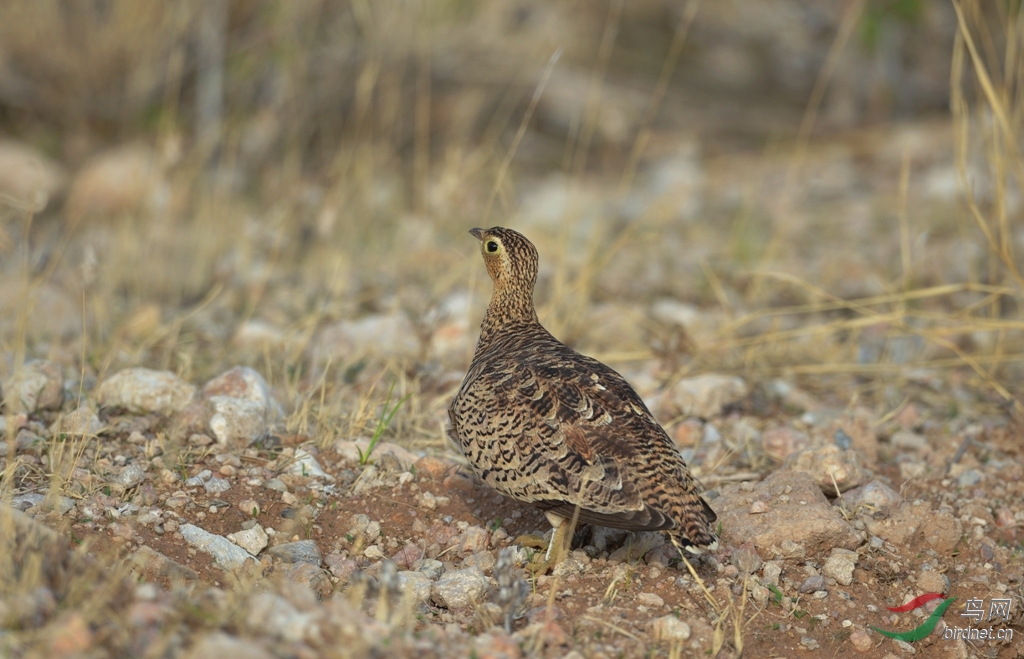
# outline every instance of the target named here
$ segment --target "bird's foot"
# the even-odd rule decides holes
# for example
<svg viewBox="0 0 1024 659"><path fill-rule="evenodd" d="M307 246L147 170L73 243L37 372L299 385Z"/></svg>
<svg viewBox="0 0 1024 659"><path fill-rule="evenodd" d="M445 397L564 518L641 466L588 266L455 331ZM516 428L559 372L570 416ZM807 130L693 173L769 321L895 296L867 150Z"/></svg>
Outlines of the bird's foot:
<svg viewBox="0 0 1024 659"><path fill-rule="evenodd" d="M535 576L545 574L554 566L546 557L546 551L549 546L549 542L544 536L537 534L526 534L518 536L513 543L525 548L535 549L539 551L532 554L532 559L525 566L528 573Z"/></svg>
<svg viewBox="0 0 1024 659"><path fill-rule="evenodd" d="M544 536L537 534L524 534L519 536L515 539L514 544L517 544L523 547L527 547L542 550L548 550L549 542Z"/></svg>

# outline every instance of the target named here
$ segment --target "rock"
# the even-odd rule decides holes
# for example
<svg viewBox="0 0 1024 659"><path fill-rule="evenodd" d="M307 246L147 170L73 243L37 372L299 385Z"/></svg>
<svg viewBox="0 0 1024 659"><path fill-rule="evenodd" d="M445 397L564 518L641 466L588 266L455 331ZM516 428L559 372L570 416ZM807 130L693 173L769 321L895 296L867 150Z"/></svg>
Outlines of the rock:
<svg viewBox="0 0 1024 659"><path fill-rule="evenodd" d="M495 557L494 553L488 550L484 550L470 555L463 562L463 567L475 567L485 574L491 573L495 565ZM555 567L556 571L558 566ZM563 561L565 564L567 561Z"/></svg>
<svg viewBox="0 0 1024 659"><path fill-rule="evenodd" d="M60 439L65 435L77 437L96 437L105 427L100 421L95 412L87 404L77 409L59 416L51 427L51 431L54 437Z"/></svg>
<svg viewBox="0 0 1024 659"><path fill-rule="evenodd" d="M677 642L683 642L689 639L691 632L689 625L685 622L672 615L666 615L653 620L651 624L652 632L656 640L660 641Z"/></svg>
<svg viewBox="0 0 1024 659"><path fill-rule="evenodd" d="M97 394L97 400L101 406L123 408L132 413L139 414L158 414L167 416L185 409L195 396L197 388L168 371L157 371L145 368L129 368L119 372L102 383Z"/></svg>
<svg viewBox="0 0 1024 659"><path fill-rule="evenodd" d="M472 344L469 334L472 329L471 316L471 295L465 291L459 291L447 297L436 307L430 311L425 319L428 325L433 328L430 339L430 345L433 356L445 361L450 361L466 355Z"/></svg>
<svg viewBox="0 0 1024 659"><path fill-rule="evenodd" d="M313 540L301 540L277 545L267 550L267 555L289 563L307 563L319 567L322 563L322 559L320 551L316 544Z"/></svg>
<svg viewBox="0 0 1024 659"><path fill-rule="evenodd" d="M450 609L460 609L481 602L488 587L488 581L481 571L475 567L446 572L431 586L431 599L436 605Z"/></svg>
<svg viewBox="0 0 1024 659"><path fill-rule="evenodd" d="M14 441L14 447L15 453L34 450L38 453L43 450L43 446L47 440L23 428L18 431ZM6 457L10 449L10 446L6 439L0 439L0 457ZM4 435L5 418L0 416L0 438Z"/></svg>
<svg viewBox="0 0 1024 659"><path fill-rule="evenodd" d="M683 420L674 427L671 434L673 441L679 449L683 449L695 447L702 441L705 430L704 424L700 419L692 418L688 418Z"/></svg>
<svg viewBox="0 0 1024 659"><path fill-rule="evenodd" d="M48 282L33 286L29 286L19 281L0 281L0 336L9 335L18 328L22 318L25 319L24 332L34 340L55 339L68 339L80 335L82 327L82 309L73 297L60 287Z"/></svg>
<svg viewBox="0 0 1024 659"><path fill-rule="evenodd" d="M801 636L800 645L812 651L817 649L821 646L815 639L809 636Z"/></svg>
<svg viewBox="0 0 1024 659"><path fill-rule="evenodd" d="M840 493L862 484L867 478L867 471L862 467L859 454L853 450L843 450L834 444L806 449L790 456L785 460L782 469L807 472L812 476L823 492L831 496L836 495L837 489Z"/></svg>
<svg viewBox="0 0 1024 659"><path fill-rule="evenodd" d="M195 475L186 479L185 484L186 487L197 487L204 486L207 481L212 477L212 471L205 469Z"/></svg>
<svg viewBox="0 0 1024 659"><path fill-rule="evenodd" d="M683 328L692 333L692 329L697 326L702 317L702 311L694 305L679 301L672 298L660 298L651 305L650 312L651 317L660 322L667 325L675 325Z"/></svg>
<svg viewBox="0 0 1024 659"><path fill-rule="evenodd" d="M849 586L853 580L854 569L858 558L857 552L839 548L833 548L822 569L823 574L827 577L834 578L840 585Z"/></svg>
<svg viewBox="0 0 1024 659"><path fill-rule="evenodd" d="M400 589L403 594L411 593L412 601L417 604L427 603L431 596L432 584L431 580L427 575L422 572L416 571L401 571L397 575Z"/></svg>
<svg viewBox="0 0 1024 659"><path fill-rule="evenodd" d="M861 407L855 407L849 412L844 414L825 430L827 435L834 443L840 431L849 441L850 446L841 446L840 448L851 448L859 453L866 467L874 469L877 464L878 448L878 438L874 423L874 416L871 411Z"/></svg>
<svg viewBox="0 0 1024 659"><path fill-rule="evenodd" d="M923 501L905 502L900 504L889 518L881 520L865 519L867 531L872 535L877 536L897 546L903 546L914 536L925 517L930 511L930 506Z"/></svg>
<svg viewBox="0 0 1024 659"><path fill-rule="evenodd" d="M619 561L634 562L644 557L649 551L666 543L663 533L657 532L641 532L636 533L632 541L627 543L614 551L609 555L608 560L614 562Z"/></svg>
<svg viewBox="0 0 1024 659"><path fill-rule="evenodd" d="M260 373L250 367L235 367L206 383L202 390L202 395L205 400L217 396L222 396L253 401L259 403L267 412L267 421L271 422L284 415L284 410L273 394L267 382Z"/></svg>
<svg viewBox="0 0 1024 659"><path fill-rule="evenodd" d="M118 475L116 479L116 483L125 489L129 489L138 485L145 479L145 468L136 461L125 466Z"/></svg>
<svg viewBox="0 0 1024 659"><path fill-rule="evenodd" d="M414 565L415 570L424 574L429 578L436 580L446 571L444 565L440 560L425 558Z"/></svg>
<svg viewBox="0 0 1024 659"><path fill-rule="evenodd" d="M924 542L937 552L941 554L947 554L955 548L963 534L962 523L949 512L945 511L932 511L924 518L919 529L923 536Z"/></svg>
<svg viewBox="0 0 1024 659"><path fill-rule="evenodd" d="M775 427L765 431L762 436L762 445L766 455L771 458L780 461L795 453L803 450L810 445L810 439L807 434L788 426Z"/></svg>
<svg viewBox="0 0 1024 659"><path fill-rule="evenodd" d="M485 550L488 546L488 531L478 526L469 526L463 532L460 543L460 549L462 553L466 553L473 554Z"/></svg>
<svg viewBox="0 0 1024 659"><path fill-rule="evenodd" d="M313 592L317 600L322 600L333 592L333 585L324 570L307 562L293 563L284 573L290 581L301 585Z"/></svg>
<svg viewBox="0 0 1024 659"><path fill-rule="evenodd" d="M598 550L602 552L608 550L610 546L614 546L625 539L628 532L620 529L613 529L601 526L592 526L592 533L591 544Z"/></svg>
<svg viewBox="0 0 1024 659"><path fill-rule="evenodd" d="M203 486L207 493L216 495L217 494L221 494L229 490L231 486L228 480L214 476L203 482Z"/></svg>
<svg viewBox="0 0 1024 659"><path fill-rule="evenodd" d="M392 556L391 559L400 570L409 570L420 561L424 558L424 549L412 542L410 542Z"/></svg>
<svg viewBox="0 0 1024 659"><path fill-rule="evenodd" d="M157 210L162 206L167 196L167 184L161 177L158 160L152 149L143 144L128 144L111 148L89 159L74 176L65 206L65 211L69 222L74 224L89 218L111 219L122 215Z"/></svg>
<svg viewBox="0 0 1024 659"><path fill-rule="evenodd" d="M56 659L81 656L93 643L93 632L82 614L76 611L66 613L48 627L47 631L49 650L48 656Z"/></svg>
<svg viewBox="0 0 1024 659"><path fill-rule="evenodd" d="M275 637L291 643L297 643L304 640L312 633L318 632L315 614L301 611L294 605L282 596L268 592L255 595L250 602L245 624L253 633Z"/></svg>
<svg viewBox="0 0 1024 659"><path fill-rule="evenodd" d="M762 571L763 583L778 586L780 577L782 572L782 561L769 561L764 564Z"/></svg>
<svg viewBox="0 0 1024 659"><path fill-rule="evenodd" d="M268 535L261 525L256 524L250 528L226 535L227 539L239 546L253 556L257 555L267 546L269 539Z"/></svg>
<svg viewBox="0 0 1024 659"><path fill-rule="evenodd" d="M379 442L374 448L369 458L369 462L377 462L384 454L390 454L395 458L402 469L408 471L420 458L403 447L390 442ZM369 449L369 440L361 439L356 441L344 440L339 440L334 443L333 448L343 460L351 463L358 464L360 459L360 450L364 457Z"/></svg>
<svg viewBox="0 0 1024 659"><path fill-rule="evenodd" d="M44 586L39 586L15 597L8 597L0 600L0 613L4 613L4 622L5 630L11 627L19 627L23 629L29 629L43 626L54 614L57 608L57 600L52 590ZM47 536L44 542L51 541L54 539Z"/></svg>
<svg viewBox="0 0 1024 659"><path fill-rule="evenodd" d="M982 474L978 471L974 469L968 469L961 473L957 480L958 486L962 488L972 487L980 483L983 478Z"/></svg>
<svg viewBox="0 0 1024 659"><path fill-rule="evenodd" d="M680 415L697 416L706 419L719 416L724 408L737 403L746 397L748 393L747 385L741 377L714 374L707 374L681 380L659 397L659 411L664 418L672 418Z"/></svg>
<svg viewBox="0 0 1024 659"><path fill-rule="evenodd" d="M827 583L825 577L821 575L814 575L809 577L802 583L798 589L800 593L807 594L823 591L827 591Z"/></svg>
<svg viewBox="0 0 1024 659"><path fill-rule="evenodd" d="M46 495L38 493L28 493L15 496L11 499L11 506L20 511L25 511L33 507L49 508ZM57 499L55 509L62 515L66 514L75 508L75 502L72 498L62 496Z"/></svg>
<svg viewBox="0 0 1024 659"><path fill-rule="evenodd" d="M836 499L835 504L844 506L848 510L855 512L863 509L867 512L887 515L899 505L902 500L900 494L877 479L864 485L844 492L841 498Z"/></svg>
<svg viewBox="0 0 1024 659"><path fill-rule="evenodd" d="M332 560L327 563L330 573L335 577L339 579L339 585L344 585L348 584L354 574L359 570L358 565L355 560L349 559L342 559L336 554L332 556L338 556L338 560Z"/></svg>
<svg viewBox="0 0 1024 659"><path fill-rule="evenodd" d="M315 334L307 351L312 362L321 364L331 360L336 363L341 361L350 362L361 356L371 356L384 359L397 358L415 358L420 352L421 348L416 329L403 313L393 313L367 316L356 320L342 320L322 328Z"/></svg>
<svg viewBox="0 0 1024 659"><path fill-rule="evenodd" d="M558 565L556 565L552 570L551 574L556 577L563 578L585 574L589 558L582 550L571 551ZM485 552L492 555L491 552Z"/></svg>
<svg viewBox="0 0 1024 659"><path fill-rule="evenodd" d="M261 355L268 350L274 352L291 350L297 342L281 329L268 322L256 319L241 322L231 340L233 345L244 351Z"/></svg>
<svg viewBox="0 0 1024 659"><path fill-rule="evenodd" d="M891 435L890 442L895 448L914 451L926 451L929 447L927 440L922 436L916 433L905 430L900 430Z"/></svg>
<svg viewBox="0 0 1024 659"><path fill-rule="evenodd" d="M735 550L730 558L730 562L738 568L741 573L746 574L752 574L757 572L761 567L762 561L755 547L750 543L746 543Z"/></svg>
<svg viewBox="0 0 1024 659"><path fill-rule="evenodd" d="M39 410L59 410L64 400L63 377L59 366L51 361L35 360L26 363L10 377L4 380L0 389L3 394L5 414L32 414Z"/></svg>
<svg viewBox="0 0 1024 659"><path fill-rule="evenodd" d="M30 145L12 140L7 139L0 141L0 197L4 198L5 204L27 212L37 213L45 208L53 197L62 191L67 183L67 176L61 166Z"/></svg>
<svg viewBox="0 0 1024 659"><path fill-rule="evenodd" d="M209 427L218 443L224 445L248 445L265 437L268 433L267 410L260 402L247 399L219 396L213 396L207 399L207 405L209 416Z"/></svg>
<svg viewBox="0 0 1024 659"><path fill-rule="evenodd" d="M332 482L335 478L326 473L314 456L303 449L299 448L294 451L294 461L290 463L286 469L286 473L297 475L324 479Z"/></svg>
<svg viewBox="0 0 1024 659"><path fill-rule="evenodd" d="M149 580L164 579L188 582L198 581L200 577L195 571L178 563L147 546L143 545L125 560L128 565L138 576Z"/></svg>
<svg viewBox="0 0 1024 659"><path fill-rule="evenodd" d="M939 593L943 594L948 593L951 585L950 580L947 576L939 572L932 570L923 570L917 577L916 581L919 588L924 592Z"/></svg>
<svg viewBox="0 0 1024 659"><path fill-rule="evenodd" d="M468 653L468 657L479 657L483 659L522 659L523 651L520 646L521 641L516 638L505 633L499 628L495 627L488 632L480 635L472 639L474 648ZM560 659L584 659L577 651L574 657L573 652L569 652Z"/></svg>
<svg viewBox="0 0 1024 659"><path fill-rule="evenodd" d="M851 633L849 639L855 650L856 651L862 653L870 651L874 646L874 642L869 634L863 630L856 630Z"/></svg>
<svg viewBox="0 0 1024 659"><path fill-rule="evenodd" d="M186 659L224 659L230 657L244 657L248 659L273 659L274 655L264 648L259 642L231 636L222 632L215 632L203 637L193 645L190 651L184 655Z"/></svg>
<svg viewBox="0 0 1024 659"><path fill-rule="evenodd" d="M637 596L636 600L638 604L646 606L659 608L665 605L662 597L654 593L649 593L643 592L638 595Z"/></svg>
<svg viewBox="0 0 1024 659"><path fill-rule="evenodd" d="M255 560L250 554L221 536L212 534L199 527L189 524L183 524L178 528L182 536L193 548L209 554L213 557L216 564L227 570L234 570L241 567L248 561Z"/></svg>
<svg viewBox="0 0 1024 659"><path fill-rule="evenodd" d="M785 557L791 552L800 549L810 555L837 547L853 549L859 545L859 537L851 525L828 503L817 484L805 472L779 470L744 492L738 484L724 489L721 495L710 502L722 526L722 541L737 545L750 542L759 549ZM749 515L750 505L757 499L766 499L770 509L765 514Z"/></svg>
<svg viewBox="0 0 1024 659"><path fill-rule="evenodd" d="M425 456L415 461L412 466L412 471L421 479L433 480L440 481L451 472L457 469L457 463L439 457L431 456Z"/></svg>

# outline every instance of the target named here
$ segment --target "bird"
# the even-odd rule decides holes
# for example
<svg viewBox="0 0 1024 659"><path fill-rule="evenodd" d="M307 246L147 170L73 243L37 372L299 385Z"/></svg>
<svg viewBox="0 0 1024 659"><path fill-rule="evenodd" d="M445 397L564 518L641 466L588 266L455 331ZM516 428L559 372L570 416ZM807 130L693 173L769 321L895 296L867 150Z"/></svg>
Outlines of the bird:
<svg viewBox="0 0 1024 659"><path fill-rule="evenodd" d="M482 321L480 335L468 371L449 408L448 436L458 445L476 475L496 492L541 509L554 528L541 567L552 568L567 557L575 523L579 522L632 531L664 531L682 556L716 550L719 542L712 524L717 520L674 443L625 378L604 363L573 350L555 338L539 321L533 300L540 258L534 245L522 233L498 226L487 229L475 228L469 232L479 240L483 260L493 283L493 292Z"/></svg>

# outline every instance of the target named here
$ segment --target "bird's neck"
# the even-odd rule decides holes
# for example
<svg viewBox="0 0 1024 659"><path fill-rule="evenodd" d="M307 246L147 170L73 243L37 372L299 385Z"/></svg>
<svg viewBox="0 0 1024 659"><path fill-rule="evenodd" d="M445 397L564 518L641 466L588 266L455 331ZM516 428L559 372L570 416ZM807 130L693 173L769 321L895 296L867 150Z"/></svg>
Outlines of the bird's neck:
<svg viewBox="0 0 1024 659"><path fill-rule="evenodd" d="M532 297L532 292L513 291L504 286L496 286L481 325L480 346L488 343L496 333L510 326L539 324Z"/></svg>

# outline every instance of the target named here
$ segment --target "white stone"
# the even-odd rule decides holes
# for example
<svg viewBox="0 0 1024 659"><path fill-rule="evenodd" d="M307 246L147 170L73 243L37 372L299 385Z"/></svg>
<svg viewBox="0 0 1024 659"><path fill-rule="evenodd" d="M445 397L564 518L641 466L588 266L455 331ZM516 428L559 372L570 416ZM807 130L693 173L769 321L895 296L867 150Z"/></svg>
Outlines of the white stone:
<svg viewBox="0 0 1024 659"><path fill-rule="evenodd" d="M196 395L196 387L168 371L157 371L145 368L130 368L121 371L103 382L99 389L97 400L101 406L124 408L130 412L140 414L153 413L167 415L184 410Z"/></svg>
<svg viewBox="0 0 1024 659"><path fill-rule="evenodd" d="M87 404L82 407L62 415L57 419L51 427L51 431L55 437L60 438L61 434L79 437L88 437L95 436L103 430L104 426L94 411Z"/></svg>
<svg viewBox="0 0 1024 659"><path fill-rule="evenodd" d="M432 582L428 575L420 571L400 571L398 574L399 587L403 594L411 592L413 601L418 604L427 602L430 598Z"/></svg>
<svg viewBox="0 0 1024 659"><path fill-rule="evenodd" d="M858 556L857 552L840 548L833 548L822 569L823 575L834 578L840 585L849 586L853 580L853 573Z"/></svg>
<svg viewBox="0 0 1024 659"><path fill-rule="evenodd" d="M667 615L658 618L652 621L652 631L656 639L660 641L679 642L688 640L691 634L690 626L685 622L679 619L673 615Z"/></svg>
<svg viewBox="0 0 1024 659"><path fill-rule="evenodd" d="M261 525L257 524L252 527L227 535L227 539L239 546L250 554L254 556L258 555L268 544L269 536Z"/></svg>
<svg viewBox="0 0 1024 659"><path fill-rule="evenodd" d="M300 448L295 450L294 457L294 461L289 464L286 471L291 474L324 479L332 482L334 478L325 472L314 456L303 449Z"/></svg>
<svg viewBox="0 0 1024 659"><path fill-rule="evenodd" d="M310 356L315 363L324 363L329 359L335 362L352 360L359 356L373 356L387 358L411 358L418 355L421 347L416 330L408 318L402 313L392 313L366 316L355 320L342 320L319 330L311 342L309 349Z"/></svg>
<svg viewBox="0 0 1024 659"><path fill-rule="evenodd" d="M50 199L66 185L67 176L60 165L46 157L42 152L28 145L11 140L2 140L0 144L0 195L7 200L6 204L25 211L38 212L46 207Z"/></svg>
<svg viewBox="0 0 1024 659"><path fill-rule="evenodd" d="M63 379L59 365L52 362L41 360L34 360L26 363L2 383L4 407L7 414L16 414L20 413L31 414L37 410L60 409L64 399Z"/></svg>
<svg viewBox="0 0 1024 659"><path fill-rule="evenodd" d="M246 399L223 396L213 396L207 399L207 406L211 413L209 427L218 443L223 444L243 443L247 445L264 437L268 430L265 406L260 402Z"/></svg>
<svg viewBox="0 0 1024 659"><path fill-rule="evenodd" d="M488 580L476 566L444 573L431 587L431 600L439 606L450 609L464 608L482 602L488 586Z"/></svg>
<svg viewBox="0 0 1024 659"><path fill-rule="evenodd" d="M681 380L660 398L663 406L667 405L673 414L680 414L708 419L720 415L724 407L738 402L747 396L748 389L744 380L738 377L715 374L707 374Z"/></svg>
<svg viewBox="0 0 1024 659"><path fill-rule="evenodd" d="M206 400L216 396L222 396L253 401L258 403L262 406L266 413L269 422L283 416L283 409L274 396L270 386L259 372L249 367L234 367L206 383L201 393Z"/></svg>
<svg viewBox="0 0 1024 659"><path fill-rule="evenodd" d="M190 524L182 524L178 529L184 539L195 549L210 554L218 566L228 570L233 570L242 566L246 561L255 560L250 554L239 546L218 535L212 534L197 526Z"/></svg>

